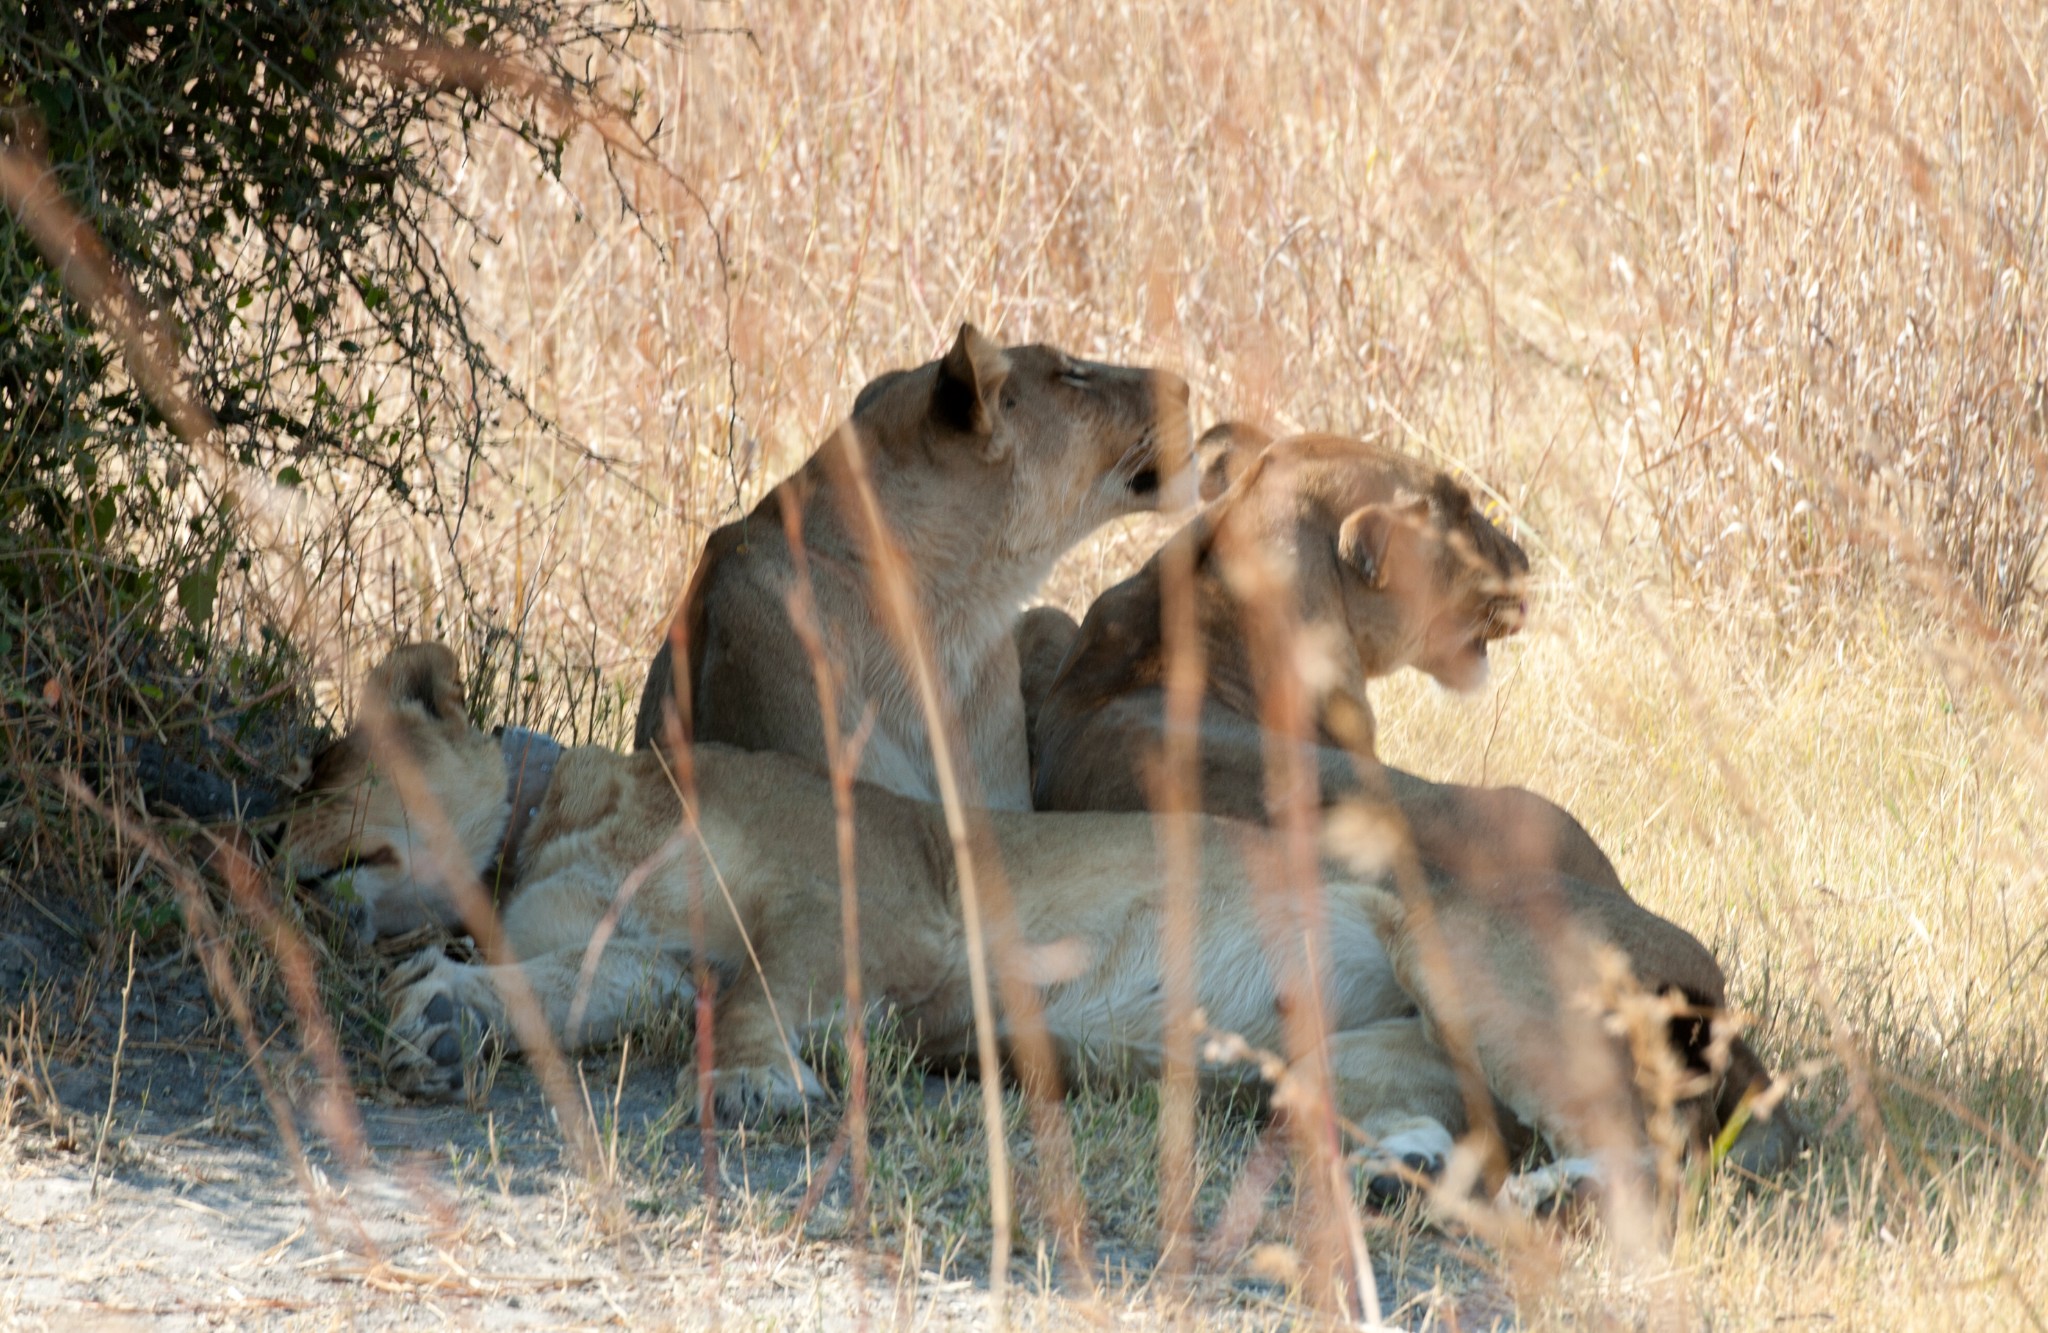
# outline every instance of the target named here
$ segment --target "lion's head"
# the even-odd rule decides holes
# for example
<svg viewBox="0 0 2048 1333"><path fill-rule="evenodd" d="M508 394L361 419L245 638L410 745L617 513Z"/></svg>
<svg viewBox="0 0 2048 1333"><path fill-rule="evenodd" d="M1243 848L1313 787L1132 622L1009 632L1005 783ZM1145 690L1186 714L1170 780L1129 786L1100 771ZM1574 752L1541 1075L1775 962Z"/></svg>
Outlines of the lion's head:
<svg viewBox="0 0 2048 1333"><path fill-rule="evenodd" d="M390 936L433 921L454 921L451 878L480 875L498 856L512 812L506 753L499 739L470 725L455 657L444 645L429 643L396 647L369 675L362 690L360 714L346 735L314 757L310 778L288 822L282 849L300 884L324 886L359 909L367 933Z"/></svg>
<svg viewBox="0 0 2048 1333"><path fill-rule="evenodd" d="M1210 477L1227 476L1230 487L1221 504L1255 501L1271 524L1291 520L1295 547L1307 568L1310 552L1335 550L1336 588L1304 582L1303 596L1326 604L1304 607L1306 614L1329 617L1341 606L1342 622L1368 677L1415 666L1451 689L1472 690L1486 682L1489 643L1519 631L1525 614L1524 585L1530 562L1521 547L1481 512L1468 489L1448 474L1378 442L1325 435L1297 435L1267 445L1257 429L1232 426L1214 428L1203 439L1221 443L1224 454L1209 464Z"/></svg>
<svg viewBox="0 0 2048 1333"><path fill-rule="evenodd" d="M1187 471L1187 384L1170 372L1082 360L1047 344L999 347L971 324L964 324L946 356L914 369L887 372L868 383L856 398L850 424L876 457L874 468L916 479L920 494L891 494L900 525L925 506L956 506L968 496L1000 500L996 537L1006 555L1053 559L1110 518L1159 506L1169 483Z"/></svg>

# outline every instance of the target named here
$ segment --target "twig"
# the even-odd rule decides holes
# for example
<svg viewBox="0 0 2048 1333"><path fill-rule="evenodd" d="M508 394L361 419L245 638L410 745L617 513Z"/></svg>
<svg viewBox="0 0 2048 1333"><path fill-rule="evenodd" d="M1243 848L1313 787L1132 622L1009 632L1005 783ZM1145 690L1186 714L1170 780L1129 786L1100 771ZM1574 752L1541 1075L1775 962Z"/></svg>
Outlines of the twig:
<svg viewBox="0 0 2048 1333"><path fill-rule="evenodd" d="M111 1072L107 1104L96 1139L89 1174L89 1197L96 1200L99 1192L102 1156L112 1122L118 1094L122 1064L127 1040L130 1004L135 973L135 957L136 935L130 931L127 954L127 971L121 1001L121 1015Z"/></svg>

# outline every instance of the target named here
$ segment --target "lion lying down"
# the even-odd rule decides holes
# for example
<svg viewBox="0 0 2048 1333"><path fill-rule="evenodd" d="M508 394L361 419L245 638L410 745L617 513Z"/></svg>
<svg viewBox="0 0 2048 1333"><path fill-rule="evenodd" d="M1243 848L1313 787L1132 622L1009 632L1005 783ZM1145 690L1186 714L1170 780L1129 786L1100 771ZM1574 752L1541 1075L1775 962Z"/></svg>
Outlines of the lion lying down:
<svg viewBox="0 0 2048 1333"><path fill-rule="evenodd" d="M716 975L714 1111L727 1121L794 1112L826 1094L800 1053L805 1034L837 1019L843 985L834 807L828 778L790 756L697 746L691 822L660 752L563 751L537 798L508 762L509 744L468 724L453 655L431 643L395 649L367 680L358 724L322 758L284 845L303 882L342 877L379 922L388 899L449 920L447 884L492 865L520 807L512 892L502 915L507 942L556 1042L569 1050L610 1040L658 1010L692 1002L697 964ZM1068 1076L1137 1083L1156 1075L1160 1056L1159 899L1162 873L1149 815L990 812L988 818L1026 943L1072 962L1043 986L1044 1020ZM1331 881L1323 937L1337 1109L1395 1159L1415 1151L1436 1159L1467 1123L1455 1076L1437 1056L1378 932L1406 941L1397 895L1374 882ZM972 1053L974 1033L953 860L939 807L863 786L856 805L862 976L867 993L897 1011L924 1059L951 1063ZM1283 1043L1273 959L1300 945L1303 933L1271 895L1253 893L1249 861L1272 854L1264 830L1228 819L1200 821L1199 1002L1211 1026L1269 1050ZM387 1079L401 1093L432 1096L457 1092L482 1039L515 1044L498 968L452 960L435 948L394 974ZM1685 1089L1698 1135L1714 1132L1711 1078ZM586 982L578 983L594 934L616 905L616 924ZM1547 1106L1516 1107L1547 1130ZM1714 965L1687 935L1689 963ZM692 934L693 892L703 931Z"/></svg>
<svg viewBox="0 0 2048 1333"><path fill-rule="evenodd" d="M1184 561L1203 673L1194 774L1198 807L1209 814L1265 821L1272 789L1266 765L1279 740L1265 729L1255 644L1286 631L1271 622L1276 587L1324 657L1308 690L1311 733L1297 751L1324 807L1371 810L1427 867L1422 890L1447 924L1448 977L1432 979L1410 965L1402 982L1431 1018L1475 1027L1491 1091L1575 1154L1595 1137L1539 1109L1557 1100L1582 1101L1583 1122L1602 1102L1571 1097L1554 1072L1570 1067L1570 1081L1611 1092L1618 1078L1596 1058L1589 1065L1550 1058L1580 1028L1556 978L1598 981L1600 944L1617 945L1640 982L1712 1012L1724 1006L1720 968L1691 935L1634 903L1599 843L1566 811L1531 791L1436 783L1378 764L1366 683L1410 666L1460 690L1484 682L1489 644L1520 630L1528 559L1514 540L1488 520L1462 482L1381 442L1320 434L1271 440L1256 428L1228 422L1206 434L1208 505L1135 574L1098 596L1079 627L1056 608L1034 608L1016 630L1040 810L1144 810L1152 804L1154 770L1167 734L1166 570ZM1772 1079L1748 1044L1734 1037L1708 1059L1709 1024L1676 1024L1671 1036L1694 1069L1725 1062L1719 1114L1745 1115L1744 1098L1766 1098ZM1749 1170L1777 1170L1804 1146L1797 1128L1781 1116L1745 1135L1735 1160ZM1398 958L1414 959L1400 911L1382 916L1382 938Z"/></svg>

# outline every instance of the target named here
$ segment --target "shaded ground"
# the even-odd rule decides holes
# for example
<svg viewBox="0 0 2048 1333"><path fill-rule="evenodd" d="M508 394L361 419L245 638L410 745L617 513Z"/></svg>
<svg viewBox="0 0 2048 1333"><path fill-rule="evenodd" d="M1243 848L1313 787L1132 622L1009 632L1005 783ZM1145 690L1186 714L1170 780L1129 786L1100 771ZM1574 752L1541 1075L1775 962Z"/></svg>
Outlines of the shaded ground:
<svg viewBox="0 0 2048 1333"><path fill-rule="evenodd" d="M326 1327L340 1319L375 1327L470 1322L509 1327L722 1320L744 1327L826 1322L892 1301L893 1277L878 1270L860 1290L842 1247L735 1232L710 1236L662 1217L657 1201L632 1198L608 1221L597 1191L563 1170L554 1126L527 1078L505 1078L482 1115L458 1108L363 1107L374 1166L349 1175L321 1145L310 1151L320 1205L313 1206L266 1124L237 1131L238 1108L261 1120L252 1080L223 1060L149 1061L132 1071L138 1091L119 1098L110 1160L93 1176L90 1146L24 1153L11 1165L0 1206L0 1315L28 1326L217 1326L224 1322ZM983 1303L973 1283L912 1272L907 1312L917 1324L975 1317ZM800 1154L773 1148L728 1161L727 1190L787 1188L800 1177ZM652 1073L629 1079L617 1105L625 1134L642 1131L664 1111L671 1083ZM179 1124L192 1102L210 1095L219 1111Z"/></svg>
<svg viewBox="0 0 2048 1333"><path fill-rule="evenodd" d="M553 1115L524 1067L506 1064L477 1108L404 1104L358 1089L368 1165L352 1173L308 1110L315 1085L294 1055L267 1062L306 1142L304 1179L274 1126L259 1079L216 1017L196 965L177 952L135 969L122 1040L123 978L79 988L85 950L62 920L11 913L0 943L0 990L16 1033L32 1011L81 1002L77 1040L42 1047L11 1041L0 1159L0 1320L26 1327L560 1326L982 1326L989 1315L980 1205L959 1188L916 1196L960 1201L955 1216L919 1218L883 1205L864 1243L848 1220L848 1170L827 1160L836 1127L718 1136L716 1206L707 1206L702 1134L674 1120L674 1069L608 1051L583 1062L584 1092L601 1134L604 1165L592 1180L571 1169ZM1144 1283L1158 1257L1142 1227L1126 1236L1103 1203L1094 1258L1104 1296L1121 1323L1166 1321L1192 1301L1204 1325L1266 1326L1298 1317L1282 1285L1235 1270L1207 1275L1174 1301ZM1487 1327L1506 1307L1448 1244L1392 1221L1374 1227L1382 1302L1413 1327L1455 1307L1460 1327ZM1013 1312L1029 1326L1091 1320L1085 1303L1065 1295L1026 1220L1013 1273ZM934 1119L972 1121L976 1091L929 1078L921 1092ZM894 1125L872 1136L878 1171L893 1153L932 1155L931 1140ZM273 1015L274 1044L290 1048L289 1025ZM1084 1180L1094 1214L1100 1181Z"/></svg>

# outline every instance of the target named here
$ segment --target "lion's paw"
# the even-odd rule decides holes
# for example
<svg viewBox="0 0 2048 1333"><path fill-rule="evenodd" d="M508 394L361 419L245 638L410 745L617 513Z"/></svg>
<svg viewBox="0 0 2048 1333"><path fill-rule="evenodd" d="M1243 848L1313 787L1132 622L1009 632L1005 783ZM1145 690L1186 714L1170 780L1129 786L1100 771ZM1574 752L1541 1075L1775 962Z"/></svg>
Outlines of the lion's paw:
<svg viewBox="0 0 2048 1333"><path fill-rule="evenodd" d="M1605 1174L1599 1162L1590 1157L1563 1157L1544 1166L1511 1176L1500 1189L1499 1203L1529 1216L1544 1217L1572 1212L1584 1201L1598 1196L1604 1185Z"/></svg>
<svg viewBox="0 0 2048 1333"><path fill-rule="evenodd" d="M485 968L448 959L437 947L423 951L395 969L382 987L391 1016L382 1053L386 1084L406 1097L446 1100L464 1093L467 1069L499 1041L500 1005Z"/></svg>
<svg viewBox="0 0 2048 1333"><path fill-rule="evenodd" d="M335 908L343 921L345 929L349 937L359 949L367 951L375 947L377 939L375 914L371 904L359 898L335 899Z"/></svg>
<svg viewBox="0 0 2048 1333"><path fill-rule="evenodd" d="M1367 1202L1381 1211L1393 1210L1415 1195L1427 1191L1431 1183L1441 1177L1455 1143L1450 1132L1436 1120L1418 1117L1413 1123L1382 1136L1376 1144L1353 1155L1354 1169L1363 1180L1362 1191Z"/></svg>
<svg viewBox="0 0 2048 1333"><path fill-rule="evenodd" d="M720 1067L713 1071L712 1101L718 1123L751 1125L803 1115L813 1103L824 1100L826 1092L815 1074L800 1060L775 1064ZM693 1082L693 1075L685 1075L685 1083Z"/></svg>

